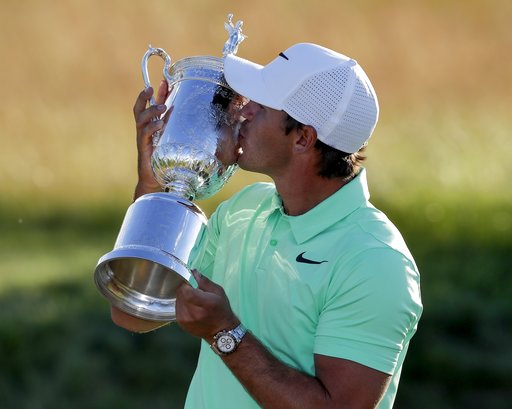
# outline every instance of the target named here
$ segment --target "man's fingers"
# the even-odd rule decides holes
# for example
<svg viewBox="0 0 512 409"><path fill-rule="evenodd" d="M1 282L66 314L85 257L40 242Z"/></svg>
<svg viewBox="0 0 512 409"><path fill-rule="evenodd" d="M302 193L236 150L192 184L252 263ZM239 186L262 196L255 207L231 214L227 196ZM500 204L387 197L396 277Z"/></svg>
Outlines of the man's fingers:
<svg viewBox="0 0 512 409"><path fill-rule="evenodd" d="M166 80L162 80L157 90L157 94L155 100L156 104L164 104L167 98L168 94L168 84Z"/></svg>
<svg viewBox="0 0 512 409"><path fill-rule="evenodd" d="M187 284L182 285L177 289L176 298L176 318L179 325L193 335L206 339L210 342L214 335L222 328L233 328L238 320L231 309L228 299L222 287L213 282L201 274L196 270L192 270L193 275L198 284L197 289Z"/></svg>
<svg viewBox="0 0 512 409"><path fill-rule="evenodd" d="M195 288L186 284L180 286L177 291L179 297L182 297L188 303L199 306L206 306L215 304L219 298L219 296L225 296L223 288L219 286L204 276L198 271L194 269L192 273L199 287Z"/></svg>
<svg viewBox="0 0 512 409"><path fill-rule="evenodd" d="M151 97L153 94L153 88L149 87L140 92L140 93L136 100L133 110L135 117L137 118L140 113L145 110L148 101Z"/></svg>
<svg viewBox="0 0 512 409"><path fill-rule="evenodd" d="M167 111L162 119L163 120L166 125L174 108L174 106L171 106Z"/></svg>
<svg viewBox="0 0 512 409"><path fill-rule="evenodd" d="M150 107L139 113L136 117L136 125L138 129L146 127L146 125L154 125L150 122L159 122L152 119L159 117L165 110L166 106L161 104L159 105L155 105Z"/></svg>
<svg viewBox="0 0 512 409"><path fill-rule="evenodd" d="M156 132L162 129L163 125L164 125L164 121L160 120L156 121L150 121L147 125L143 130L143 134L146 135L152 135Z"/></svg>
<svg viewBox="0 0 512 409"><path fill-rule="evenodd" d="M177 298L176 311L180 310L180 316L183 317L183 312L189 315L196 315L200 316L204 314L204 311L210 311L215 305L217 296L209 292L206 292L200 289L196 289L186 284L179 287L176 294ZM181 310L182 306L186 306L182 312Z"/></svg>
<svg viewBox="0 0 512 409"><path fill-rule="evenodd" d="M223 293L223 288L218 285L203 275L197 270L193 268L192 273L198 285L198 288L206 292L210 292L219 295Z"/></svg>

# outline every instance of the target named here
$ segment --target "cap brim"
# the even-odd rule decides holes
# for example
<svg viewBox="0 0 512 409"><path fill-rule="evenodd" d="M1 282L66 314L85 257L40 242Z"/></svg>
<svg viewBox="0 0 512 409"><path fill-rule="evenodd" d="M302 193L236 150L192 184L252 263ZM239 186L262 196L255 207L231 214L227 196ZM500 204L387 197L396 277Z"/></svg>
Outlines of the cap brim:
<svg viewBox="0 0 512 409"><path fill-rule="evenodd" d="M230 54L225 57L224 66L224 75L227 82L232 89L239 94L257 103L276 109L283 109L273 100L271 90L268 89L263 78L263 66Z"/></svg>

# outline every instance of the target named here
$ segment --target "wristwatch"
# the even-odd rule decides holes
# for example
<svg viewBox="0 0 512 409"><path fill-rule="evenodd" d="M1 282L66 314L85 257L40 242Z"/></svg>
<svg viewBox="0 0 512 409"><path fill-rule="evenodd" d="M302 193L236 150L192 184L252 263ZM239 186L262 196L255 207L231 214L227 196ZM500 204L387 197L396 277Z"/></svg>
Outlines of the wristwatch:
<svg viewBox="0 0 512 409"><path fill-rule="evenodd" d="M222 356L227 355L232 353L236 350L242 339L245 335L247 331L243 324L239 324L237 327L231 330L223 330L218 332L214 337L213 344L212 342L211 347L218 355Z"/></svg>

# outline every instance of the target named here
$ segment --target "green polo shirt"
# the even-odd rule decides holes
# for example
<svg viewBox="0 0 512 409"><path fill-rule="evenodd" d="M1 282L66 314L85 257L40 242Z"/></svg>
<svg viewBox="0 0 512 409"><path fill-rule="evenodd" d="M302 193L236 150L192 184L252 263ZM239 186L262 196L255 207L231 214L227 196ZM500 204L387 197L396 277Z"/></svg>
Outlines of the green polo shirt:
<svg viewBox="0 0 512 409"><path fill-rule="evenodd" d="M392 375L392 381L379 408L391 408L395 397L402 364L411 338L415 332L422 309L420 294L419 275L416 265L399 232L384 214L370 204L364 168L357 177L310 211L300 216L284 215L281 200L273 184L259 183L247 187L220 206L211 218L203 238L197 268L224 288L234 311L247 328L283 363L314 376L314 353L347 359ZM189 389L186 408L254 408L258 406L216 354L202 341L198 365Z"/></svg>

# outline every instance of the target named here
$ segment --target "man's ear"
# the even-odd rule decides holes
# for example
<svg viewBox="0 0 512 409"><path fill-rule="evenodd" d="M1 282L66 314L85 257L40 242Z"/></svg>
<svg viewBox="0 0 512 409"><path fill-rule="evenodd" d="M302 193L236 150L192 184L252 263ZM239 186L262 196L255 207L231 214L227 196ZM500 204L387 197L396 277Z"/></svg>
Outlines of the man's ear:
<svg viewBox="0 0 512 409"><path fill-rule="evenodd" d="M317 138L317 133L314 127L309 125L305 125L295 131L297 132L295 144L295 149L299 152L305 152L310 150L314 148Z"/></svg>

